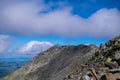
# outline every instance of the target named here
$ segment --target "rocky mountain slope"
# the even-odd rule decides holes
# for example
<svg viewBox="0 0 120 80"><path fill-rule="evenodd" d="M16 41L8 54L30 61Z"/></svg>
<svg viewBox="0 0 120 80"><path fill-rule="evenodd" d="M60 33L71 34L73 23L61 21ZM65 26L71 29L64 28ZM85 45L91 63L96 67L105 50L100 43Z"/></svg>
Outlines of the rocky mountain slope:
<svg viewBox="0 0 120 80"><path fill-rule="evenodd" d="M64 80L120 80L120 36L119 36L115 38L111 40L110 40L106 43L105 44L101 44L101 45L98 51L96 51L96 53L92 55L92 58L91 58L86 62L82 64L81 64L76 68L78 69L72 70L74 71L67 76L65 76Z"/></svg>
<svg viewBox="0 0 120 80"><path fill-rule="evenodd" d="M70 46L71 45L67 46L61 46L57 45L49 49L44 52L40 53L39 55L35 57L30 61L22 67L22 68L7 76L3 79L1 80L63 80L63 79L65 75L67 76L72 70L76 69L78 65L82 63L88 61L86 60L90 58L89 56L93 55L98 49L95 45L86 45Z"/></svg>
<svg viewBox="0 0 120 80"><path fill-rule="evenodd" d="M117 80L116 77L118 77L119 74L118 72L115 76L111 73L109 72L113 72L116 70L119 72L119 62L120 40L120 36L117 37L109 41L105 44L101 44L100 48L99 48L94 45L85 45L71 46L73 45L65 46L61 46L57 45L41 53L23 66L23 67L11 74L7 76L3 79L1 80L109 80L111 79L106 79L107 74L116 78L110 80ZM115 65L114 63L115 61ZM115 57L116 56L118 57Z"/></svg>

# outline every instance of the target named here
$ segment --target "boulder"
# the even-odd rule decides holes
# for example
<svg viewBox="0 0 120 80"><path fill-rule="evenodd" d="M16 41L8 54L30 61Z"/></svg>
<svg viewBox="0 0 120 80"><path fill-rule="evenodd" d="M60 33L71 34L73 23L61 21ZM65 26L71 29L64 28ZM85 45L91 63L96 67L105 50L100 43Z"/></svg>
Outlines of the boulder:
<svg viewBox="0 0 120 80"><path fill-rule="evenodd" d="M115 54L115 59L119 65L120 67L120 51L116 51Z"/></svg>

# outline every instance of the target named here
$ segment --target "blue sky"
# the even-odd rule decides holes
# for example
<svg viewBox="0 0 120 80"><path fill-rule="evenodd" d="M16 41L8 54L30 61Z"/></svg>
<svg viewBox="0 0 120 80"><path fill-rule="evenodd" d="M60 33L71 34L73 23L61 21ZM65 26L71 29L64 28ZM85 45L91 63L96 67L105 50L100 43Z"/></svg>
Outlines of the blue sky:
<svg viewBox="0 0 120 80"><path fill-rule="evenodd" d="M1 0L0 3L0 51L1 55L4 54L11 54L28 55L35 54L41 51L43 51L52 46L56 44L64 45L68 44L72 45L85 44L95 44L98 46L102 43L104 43L110 39L120 34L119 30L120 28L120 22L119 24L120 18L120 1L118 0Z"/></svg>

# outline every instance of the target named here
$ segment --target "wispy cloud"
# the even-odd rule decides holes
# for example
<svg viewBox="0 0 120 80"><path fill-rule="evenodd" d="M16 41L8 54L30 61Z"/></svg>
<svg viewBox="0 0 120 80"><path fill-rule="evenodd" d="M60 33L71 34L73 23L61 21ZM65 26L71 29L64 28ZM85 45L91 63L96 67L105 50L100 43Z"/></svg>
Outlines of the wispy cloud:
<svg viewBox="0 0 120 80"><path fill-rule="evenodd" d="M0 35L0 53L4 53L7 52L11 43L10 40L11 40L11 36L7 35Z"/></svg>
<svg viewBox="0 0 120 80"><path fill-rule="evenodd" d="M0 37L0 56L6 56L4 57L9 56L34 56L43 51L44 51L53 46L54 45L50 42L44 41L40 42L42 41L30 41L27 43L16 45L16 47L12 48L11 47L15 45L11 42L15 41L15 38L11 37L13 36L5 35L1 34Z"/></svg>

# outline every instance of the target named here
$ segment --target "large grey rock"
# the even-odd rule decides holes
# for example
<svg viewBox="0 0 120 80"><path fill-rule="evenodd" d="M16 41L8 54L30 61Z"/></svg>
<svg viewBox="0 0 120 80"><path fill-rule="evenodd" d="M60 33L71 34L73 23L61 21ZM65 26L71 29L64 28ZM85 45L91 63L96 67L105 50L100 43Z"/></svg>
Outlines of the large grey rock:
<svg viewBox="0 0 120 80"><path fill-rule="evenodd" d="M118 60L120 59L120 51L116 51L115 54L115 59Z"/></svg>
<svg viewBox="0 0 120 80"><path fill-rule="evenodd" d="M82 78L82 80L93 80L93 78L87 75L84 75Z"/></svg>

